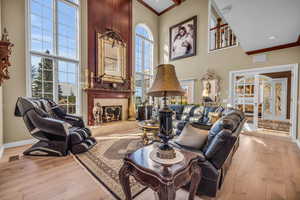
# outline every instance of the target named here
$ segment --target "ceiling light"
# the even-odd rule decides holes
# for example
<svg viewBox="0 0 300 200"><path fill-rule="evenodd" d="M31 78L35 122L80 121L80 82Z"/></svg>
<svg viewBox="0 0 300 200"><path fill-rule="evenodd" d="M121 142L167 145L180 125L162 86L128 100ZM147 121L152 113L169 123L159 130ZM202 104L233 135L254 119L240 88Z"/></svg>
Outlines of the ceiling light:
<svg viewBox="0 0 300 200"><path fill-rule="evenodd" d="M271 40L275 40L277 38L274 36L269 36L268 39Z"/></svg>

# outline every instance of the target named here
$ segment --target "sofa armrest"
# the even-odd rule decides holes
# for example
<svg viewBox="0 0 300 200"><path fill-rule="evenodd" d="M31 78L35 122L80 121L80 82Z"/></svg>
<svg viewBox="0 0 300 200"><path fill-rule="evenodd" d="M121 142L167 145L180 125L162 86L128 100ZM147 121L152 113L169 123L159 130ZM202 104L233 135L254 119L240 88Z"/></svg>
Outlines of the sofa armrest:
<svg viewBox="0 0 300 200"><path fill-rule="evenodd" d="M181 145L177 143L173 140L172 140L168 142L171 143L169 144L176 148L181 149L192 152L198 155L196 156L199 156L199 161L201 162L205 162L206 160L206 159L202 151L197 149L192 148L185 146Z"/></svg>

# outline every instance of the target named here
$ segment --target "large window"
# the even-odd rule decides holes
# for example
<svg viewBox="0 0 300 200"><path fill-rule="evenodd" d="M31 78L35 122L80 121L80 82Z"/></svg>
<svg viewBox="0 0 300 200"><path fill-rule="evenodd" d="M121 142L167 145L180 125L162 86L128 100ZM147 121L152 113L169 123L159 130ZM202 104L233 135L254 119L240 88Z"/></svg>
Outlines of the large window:
<svg viewBox="0 0 300 200"><path fill-rule="evenodd" d="M151 84L153 76L153 38L151 33L145 25L139 25L136 27L135 34L135 88L136 104L140 104L141 102L145 100L146 96L147 88L148 90L151 85Z"/></svg>
<svg viewBox="0 0 300 200"><path fill-rule="evenodd" d="M78 16L79 4L79 0L29 0L28 12L29 24L29 60L31 69L30 72L30 95L33 97L40 97L52 99L64 107L71 114L79 113L79 53L78 49L79 37L79 21Z"/></svg>

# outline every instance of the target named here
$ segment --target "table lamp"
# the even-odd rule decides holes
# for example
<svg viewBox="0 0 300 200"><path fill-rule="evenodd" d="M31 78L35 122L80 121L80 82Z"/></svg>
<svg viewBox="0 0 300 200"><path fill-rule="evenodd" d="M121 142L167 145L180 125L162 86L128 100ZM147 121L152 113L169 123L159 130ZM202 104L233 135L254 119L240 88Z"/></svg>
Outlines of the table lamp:
<svg viewBox="0 0 300 200"><path fill-rule="evenodd" d="M150 96L159 97L163 97L164 102L164 106L160 109L159 114L159 120L160 124L159 135L158 135L161 139L163 143L159 147L157 153L157 157L164 159L174 159L176 155L174 149L168 145L168 141L173 138L172 121L172 116L173 112L167 105L167 96L182 96L186 93L181 87L176 75L175 68L172 64L162 64L157 67L157 71L156 76L151 88L149 89L148 94Z"/></svg>

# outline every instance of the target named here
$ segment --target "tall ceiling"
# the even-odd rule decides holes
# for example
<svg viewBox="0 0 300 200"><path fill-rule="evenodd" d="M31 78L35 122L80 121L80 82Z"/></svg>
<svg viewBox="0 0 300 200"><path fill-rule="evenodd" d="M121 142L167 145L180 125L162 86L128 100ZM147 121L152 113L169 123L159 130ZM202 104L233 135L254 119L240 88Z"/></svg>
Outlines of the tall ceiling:
<svg viewBox="0 0 300 200"><path fill-rule="evenodd" d="M159 15L178 5L185 0L137 0L141 3L150 9L158 15Z"/></svg>
<svg viewBox="0 0 300 200"><path fill-rule="evenodd" d="M247 52L276 46L285 44L294 43L298 41L300 34L300 0L214 0L216 6L237 36L243 49Z"/></svg>

